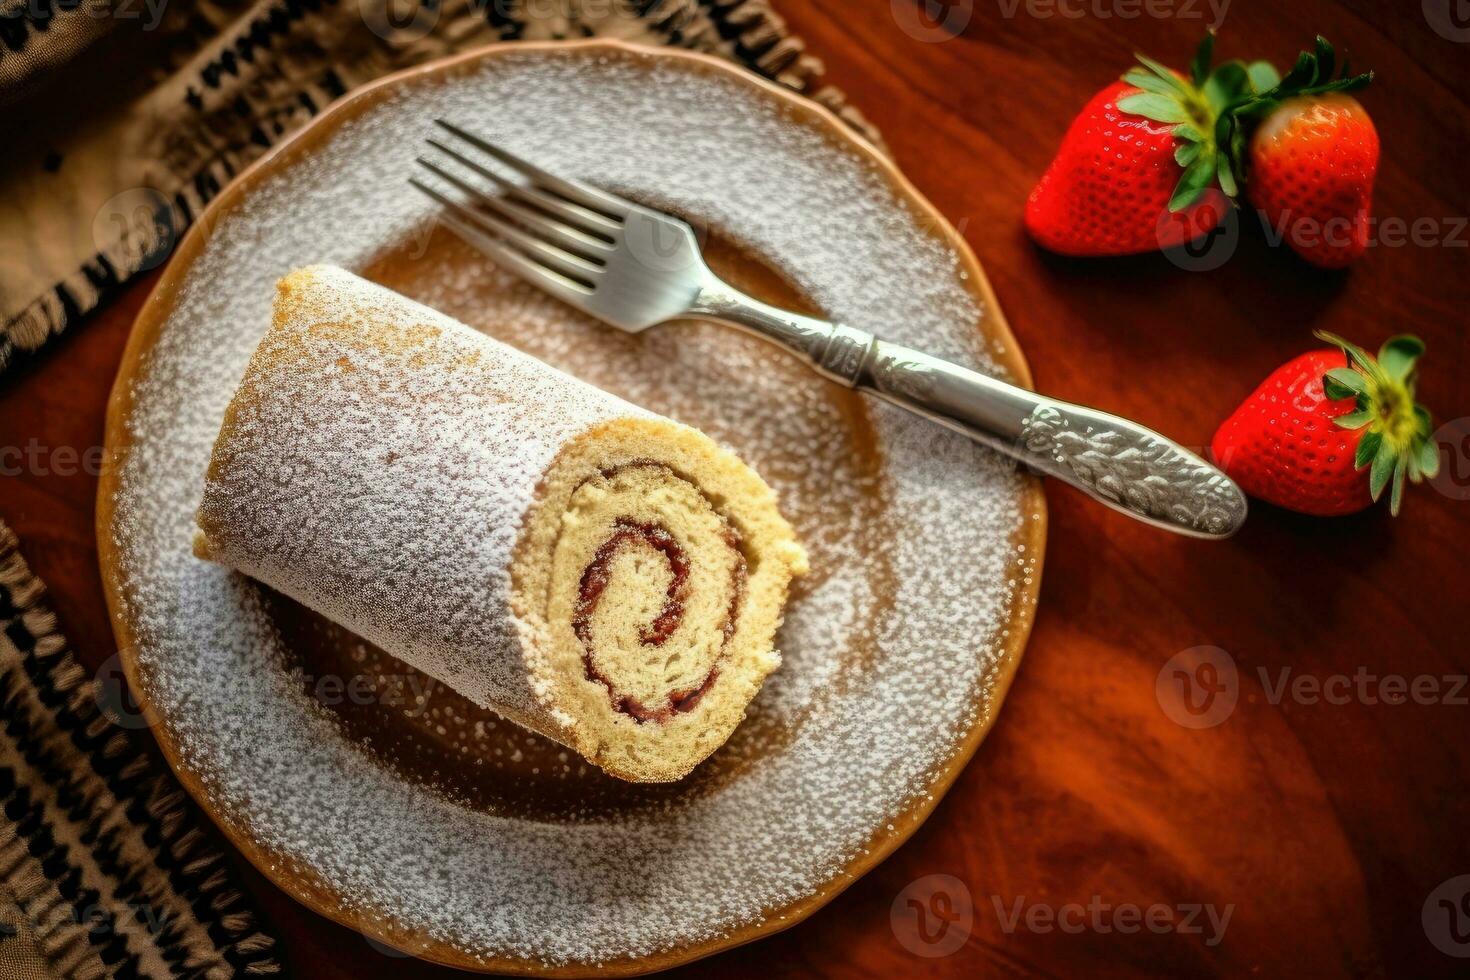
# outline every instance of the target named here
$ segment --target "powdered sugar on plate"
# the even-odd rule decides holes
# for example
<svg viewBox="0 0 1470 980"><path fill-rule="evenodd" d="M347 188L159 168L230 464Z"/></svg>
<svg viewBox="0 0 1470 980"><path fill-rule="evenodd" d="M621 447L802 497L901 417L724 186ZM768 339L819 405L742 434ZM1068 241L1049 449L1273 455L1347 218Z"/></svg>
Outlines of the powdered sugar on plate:
<svg viewBox="0 0 1470 980"><path fill-rule="evenodd" d="M1014 546L1024 484L1011 467L952 434L874 402L847 418L819 378L716 325L674 325L632 339L578 317L448 246L432 249L393 286L624 397L703 429L735 449L772 484L812 556L812 582L792 600L779 642L785 658L729 749L745 761L734 776L658 806L622 811L592 803L561 820L533 819L512 806L476 807L398 774L350 736L292 677L311 650L287 650L258 585L190 555L192 519L219 419L269 318L275 279L296 266L326 262L366 271L386 252L413 252L433 211L405 182L434 117L448 118L556 171L593 180L697 219L780 270L827 315L983 369L993 369L958 260L866 160L752 85L683 63L584 50L501 54L451 78L416 80L343 125L315 152L266 182L217 224L183 282L174 309L134 380L133 450L121 467L113 535L120 555L119 610L133 626L145 689L185 767L199 776L217 811L286 867L308 874L341 897L344 915L384 920L486 959L557 965L621 961L717 939L818 892L920 799L976 721L988 717L1010 603L1035 559ZM872 427L874 472L855 466L854 427Z"/></svg>

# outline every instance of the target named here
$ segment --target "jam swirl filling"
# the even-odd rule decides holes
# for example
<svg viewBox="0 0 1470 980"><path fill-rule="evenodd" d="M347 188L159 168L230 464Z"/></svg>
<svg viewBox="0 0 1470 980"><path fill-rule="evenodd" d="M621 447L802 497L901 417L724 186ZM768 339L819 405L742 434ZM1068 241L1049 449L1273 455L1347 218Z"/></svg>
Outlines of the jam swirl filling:
<svg viewBox="0 0 1470 980"><path fill-rule="evenodd" d="M666 527L656 523L637 521L627 517L617 519L607 540L602 543L581 575L571 626L583 648L583 661L586 677L605 686L615 711L629 715L640 724L648 722L665 723L677 714L691 712L717 680L720 664L718 659L699 683L669 692L665 704L651 706L615 689L614 682L599 669L593 656L592 618L611 580L613 562L623 549L642 545L661 555L671 572L662 608L654 620L639 629L639 642L646 647L657 648L666 643L683 623L689 587L690 562L684 549ZM731 596L722 629L721 657L735 630L748 571L738 532L726 522L722 540L735 554L730 583Z"/></svg>

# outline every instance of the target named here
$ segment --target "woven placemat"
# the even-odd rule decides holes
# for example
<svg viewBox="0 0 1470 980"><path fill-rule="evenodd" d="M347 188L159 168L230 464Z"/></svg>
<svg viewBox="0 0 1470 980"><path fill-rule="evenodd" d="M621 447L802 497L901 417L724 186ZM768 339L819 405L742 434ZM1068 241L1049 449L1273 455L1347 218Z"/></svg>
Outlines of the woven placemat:
<svg viewBox="0 0 1470 980"><path fill-rule="evenodd" d="M119 726L103 711L109 693L76 662L45 600L45 588L21 558L13 532L0 522L0 789L0 976L7 980L198 977L211 980L279 974L275 939L262 929L212 826L180 788L141 725Z"/></svg>
<svg viewBox="0 0 1470 980"><path fill-rule="evenodd" d="M826 105L875 142L878 137L836 90L822 82L822 68L764 0L255 0L0 0L0 111L8 144L0 159L0 179L6 198L0 218L0 372L48 343L135 274L160 265L199 210L243 167L349 89L381 75L468 48L502 40L607 37L694 49L726 57Z"/></svg>

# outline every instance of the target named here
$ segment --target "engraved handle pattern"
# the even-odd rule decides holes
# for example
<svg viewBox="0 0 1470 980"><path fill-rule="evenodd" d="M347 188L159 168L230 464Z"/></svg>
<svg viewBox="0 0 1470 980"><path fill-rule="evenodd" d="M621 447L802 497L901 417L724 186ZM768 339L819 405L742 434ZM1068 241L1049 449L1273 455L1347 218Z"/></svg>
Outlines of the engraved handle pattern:
<svg viewBox="0 0 1470 980"><path fill-rule="evenodd" d="M691 313L733 324L795 353L828 380L875 393L890 402L961 433L975 441L1073 485L1107 505L1149 523L1183 534L1211 538L1226 537L1239 529L1247 514L1245 495L1223 472L1160 434L1122 418L1045 397L916 350L876 339L871 333L774 308L713 279Z"/></svg>
<svg viewBox="0 0 1470 980"><path fill-rule="evenodd" d="M1110 506L1152 524L1197 537L1225 537L1239 529L1247 514L1244 494L1222 471L1160 434L1125 419L1038 395L917 351L868 338L863 365L851 382L1024 462L1043 473L1064 480ZM850 328L837 328L829 342L837 344ZM849 338L851 346L860 346L863 338Z"/></svg>
<svg viewBox="0 0 1470 980"><path fill-rule="evenodd" d="M1145 429L1128 424L1127 430L1101 422L1089 412L1079 415L1056 404L1039 403L1024 423L1021 443L1030 452L1047 457L1055 468L1064 469L1076 485L1109 502L1153 521L1182 526L1212 536L1231 534L1245 520L1247 504L1242 493L1220 470Z"/></svg>

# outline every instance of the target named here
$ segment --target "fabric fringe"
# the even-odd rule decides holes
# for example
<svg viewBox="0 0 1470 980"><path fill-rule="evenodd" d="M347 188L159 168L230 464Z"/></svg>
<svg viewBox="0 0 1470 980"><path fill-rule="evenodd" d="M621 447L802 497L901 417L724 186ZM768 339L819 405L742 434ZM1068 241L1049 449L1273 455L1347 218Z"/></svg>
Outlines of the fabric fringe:
<svg viewBox="0 0 1470 980"><path fill-rule="evenodd" d="M381 75L477 45L501 40L606 37L658 43L721 55L797 92L813 97L881 149L879 135L833 86L821 84L823 67L765 0L567 0L552 11L524 0L254 0L198 0L178 10L166 9L160 30L170 35L169 64L161 66L162 78L141 103L133 124L138 145L122 149L134 172L142 165L157 189L56 185L54 200L105 198L123 191L131 195L117 237L61 275L49 288L19 309L0 309L0 374L43 347L135 276L160 264L190 225L235 174L350 89ZM44 54L51 37L28 30L21 39ZM375 1L394 12L380 24L366 23ZM428 33L412 29L420 12L433 23ZM43 0L28 9L45 12L55 0Z"/></svg>
<svg viewBox="0 0 1470 980"><path fill-rule="evenodd" d="M82 978L125 976L144 978L266 976L280 973L275 938L260 925L214 833L153 751L146 734L114 727L100 708L98 685L76 661L44 600L44 588L25 565L12 532L0 523L0 701L4 722L0 746L0 802L8 820L0 823L0 883L24 915L37 946L56 976Z"/></svg>

